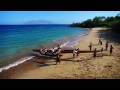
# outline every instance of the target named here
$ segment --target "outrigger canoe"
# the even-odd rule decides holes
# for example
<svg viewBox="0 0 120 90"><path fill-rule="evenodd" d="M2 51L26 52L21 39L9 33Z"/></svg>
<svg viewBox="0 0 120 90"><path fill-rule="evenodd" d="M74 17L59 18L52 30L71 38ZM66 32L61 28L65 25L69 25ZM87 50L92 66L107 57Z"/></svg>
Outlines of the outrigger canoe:
<svg viewBox="0 0 120 90"><path fill-rule="evenodd" d="M88 50L79 50L78 53L93 53L93 49L92 51ZM72 50L61 50L60 54L61 53L72 53L74 51ZM38 52L43 54L43 52L42 52L38 49L33 49L34 52ZM52 57L52 55L51 50L47 50L47 55L49 53L50 55L50 52ZM101 52L101 50L97 50L96 52ZM56 50L54 54L53 52L53 56L55 54L56 56Z"/></svg>

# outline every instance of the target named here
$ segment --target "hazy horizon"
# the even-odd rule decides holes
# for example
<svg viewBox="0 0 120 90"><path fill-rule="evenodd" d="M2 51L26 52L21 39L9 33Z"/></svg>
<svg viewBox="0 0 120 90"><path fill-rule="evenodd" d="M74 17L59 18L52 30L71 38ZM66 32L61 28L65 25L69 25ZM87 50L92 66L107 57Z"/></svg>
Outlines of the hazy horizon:
<svg viewBox="0 0 120 90"><path fill-rule="evenodd" d="M92 19L96 16L106 16L104 17L116 16L119 12L120 14L120 11L0 11L0 25L22 25L27 24L25 23L30 24L36 24L34 25L39 24L71 24L75 22L81 22L88 19ZM28 23L26 22L30 22Z"/></svg>

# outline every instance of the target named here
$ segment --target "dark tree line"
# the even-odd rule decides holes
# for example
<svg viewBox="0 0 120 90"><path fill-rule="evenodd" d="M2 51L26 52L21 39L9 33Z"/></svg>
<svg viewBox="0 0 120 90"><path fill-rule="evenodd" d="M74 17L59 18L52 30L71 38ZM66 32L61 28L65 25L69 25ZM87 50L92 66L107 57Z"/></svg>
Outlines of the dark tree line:
<svg viewBox="0 0 120 90"><path fill-rule="evenodd" d="M89 19L85 21L77 23L74 23L69 26L74 27L80 27L87 28L100 27L108 27L117 32L120 32L120 14L119 14L114 17L107 17L101 16L97 16L92 19Z"/></svg>

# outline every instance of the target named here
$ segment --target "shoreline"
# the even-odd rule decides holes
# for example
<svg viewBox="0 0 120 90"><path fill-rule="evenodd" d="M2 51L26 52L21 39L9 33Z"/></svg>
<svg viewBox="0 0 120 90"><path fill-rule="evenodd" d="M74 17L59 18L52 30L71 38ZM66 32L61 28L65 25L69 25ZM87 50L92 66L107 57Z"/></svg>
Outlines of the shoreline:
<svg viewBox="0 0 120 90"><path fill-rule="evenodd" d="M14 68L21 67L21 71L20 69L21 72L22 68L21 66L25 67L24 64L25 63L31 60L33 57L34 59L34 54L35 56L39 53L34 53L33 56L30 56L28 55L20 58L20 55L19 58L17 61L16 61L8 65L1 68L0 69L0 78L5 78L5 77L6 76L6 78L10 78L13 76L15 75L13 74L12 76L13 71L12 73L12 70L16 72L16 71L18 71ZM55 47L58 43L61 44L65 44L66 43L65 40L68 39L70 38L68 37L73 37L77 35L78 35L80 34L76 34L74 35L66 36L60 39L54 41L53 40L51 44L49 43L50 44L45 44L45 46L49 47L47 48L52 48L54 46ZM85 32L87 33L81 34L80 35L82 39L86 34L87 36L88 31ZM7 74L5 73L10 74L7 76L6 75L4 76L5 75L3 74ZM27 58L31 58L31 59L27 59ZM79 42L81 40L80 38ZM26 60L23 59L26 58ZM14 74L18 75L16 73ZM76 44L75 45L76 47ZM42 46L43 48L43 45Z"/></svg>
<svg viewBox="0 0 120 90"><path fill-rule="evenodd" d="M1 66L0 71L1 72L4 70L6 70L10 68L11 67L17 66L18 64L26 61L30 59L28 58L32 58L35 56L31 54L33 53L32 49L31 52L29 48L28 52L29 50L29 54L25 53L25 55L22 54L18 56L13 58L13 61L10 61L13 63L6 63L5 66ZM65 43L69 44L71 42L68 42L73 40L69 40L69 38L73 38L80 35L81 37L80 38L84 37L84 35L87 35L85 34L89 32L87 30L86 33L82 34L76 34L65 36L57 40L53 40L53 41L46 44L42 44L42 47L41 45L36 47L36 48L47 47L51 49L52 47L56 47L56 45L60 44L64 46L64 44L67 44ZM77 42L74 42L76 43L72 46L69 47L73 47L76 46ZM78 40L76 41L79 41L79 37Z"/></svg>
<svg viewBox="0 0 120 90"><path fill-rule="evenodd" d="M18 26L20 27L13 26L15 27L9 26L7 27L3 26L3 31L1 32L2 34L1 39L0 41L5 43L1 43L0 46L1 50L0 48L1 55L0 64L1 69L4 66L6 66L15 62L16 61L29 55L31 55L32 51L31 49L39 48L40 47L44 45L44 46L55 42L52 41L56 41L63 38L64 37L71 35L78 34L83 32L83 33L87 30L81 30L81 28L71 28L65 25L61 26L62 25L56 25L45 27L44 25L42 26ZM30 33L28 29L30 29L31 32ZM9 34L4 34L7 33ZM8 39L3 39L6 38ZM15 30L12 30L13 29ZM17 35L14 35L15 34ZM59 44L59 41L58 42Z"/></svg>
<svg viewBox="0 0 120 90"><path fill-rule="evenodd" d="M115 47L114 55L113 56L109 56L109 51L107 51L103 52L103 54L102 58L100 53L98 53L98 57L94 59L91 59L92 55L91 53L82 54L81 52L80 56L74 59L72 58L72 54L64 54L61 59L61 64L59 65L55 65L55 58L45 57L38 57L34 58L31 60L27 61L23 64L17 65L19 66L14 67L7 71L8 70L6 70L1 73L0 74L0 78L3 79L7 78L18 79L56 79L72 79L77 78L75 79L84 78L120 78L120 66L119 68L120 63L119 60L120 60L119 55L120 57L119 51L120 45L116 46L116 45L113 40L112 44L113 43ZM83 36L83 37L80 41L75 47L78 48L79 46L80 50L89 50L89 48L88 46L91 40L94 44L98 43L98 37L99 31L104 31L106 30L107 32L106 28L92 28L92 29L88 34L88 35ZM106 39L102 37L103 45L104 48L105 41ZM102 47L100 45L96 46L93 47L99 49ZM102 35L106 32L102 32L101 36ZM106 35L105 33L104 37ZM117 57L118 59L116 59ZM113 72L110 72L111 71Z"/></svg>

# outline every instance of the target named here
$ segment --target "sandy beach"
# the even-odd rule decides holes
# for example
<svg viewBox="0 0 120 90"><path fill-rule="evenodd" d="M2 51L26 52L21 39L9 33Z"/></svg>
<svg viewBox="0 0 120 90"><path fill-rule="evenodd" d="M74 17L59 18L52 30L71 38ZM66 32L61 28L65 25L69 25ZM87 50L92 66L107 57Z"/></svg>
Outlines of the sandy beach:
<svg viewBox="0 0 120 90"><path fill-rule="evenodd" d="M93 58L93 53L80 53L78 57L74 58L73 57L72 53L70 54L63 54L63 56L61 58L61 63L57 65L54 64L56 64L55 59L56 61L56 58L46 57L42 56L33 58L33 59L26 62L15 67L9 69L0 73L0 78L2 79L6 78L15 79L120 79L120 40L120 36L115 33L113 33L105 28L101 28L97 27L99 28L92 28L87 36L84 36L77 46L75 47L78 48L81 50L89 50L88 44L89 45L91 41L93 45L92 49L93 51L96 47L98 51L100 49L103 47L104 50L105 48L105 44L106 40L109 40L110 43L109 44L108 51L103 51L101 55L101 52L98 52L96 58ZM111 44L112 44L114 48L112 57L111 55L110 57L109 49ZM103 43L102 45L98 45L99 38L100 36Z"/></svg>

